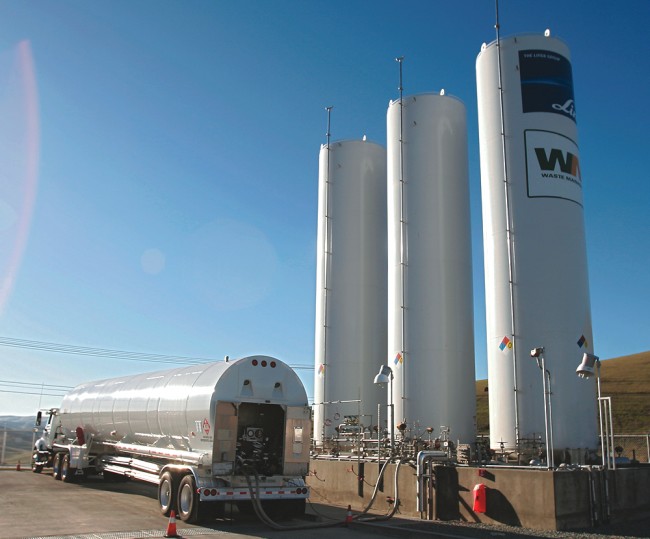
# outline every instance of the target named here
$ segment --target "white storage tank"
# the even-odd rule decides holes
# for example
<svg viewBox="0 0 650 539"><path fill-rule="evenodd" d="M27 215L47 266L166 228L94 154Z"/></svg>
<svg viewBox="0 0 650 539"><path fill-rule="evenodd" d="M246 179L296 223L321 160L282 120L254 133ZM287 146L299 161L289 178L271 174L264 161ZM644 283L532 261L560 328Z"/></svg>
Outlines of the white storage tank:
<svg viewBox="0 0 650 539"><path fill-rule="evenodd" d="M597 444L596 407L593 383L577 378L575 371L584 352L593 350L583 208L583 184L580 170L575 106L569 50L563 41L549 36L527 35L512 37L483 46L476 63L477 77L484 243L490 424L491 447L497 449L503 444L508 450L545 437L543 380L542 373L530 352L534 347L544 347L546 367L551 377L551 403L554 447L558 449L594 448ZM503 94L499 91L499 47Z"/></svg>
<svg viewBox="0 0 650 539"><path fill-rule="evenodd" d="M386 352L386 149L380 145L362 140L336 141L321 147L319 162L319 199L317 245L317 275L315 341L314 436L317 444L336 434L335 428L345 422L347 416L353 416L369 431L377 422L377 405L385 402L385 393L373 384L374 375Z"/></svg>
<svg viewBox="0 0 650 539"><path fill-rule="evenodd" d="M390 103L387 114L388 166L388 363L394 373L393 390L396 423L407 422L406 435L416 436L430 426L438 436L441 425L451 429L450 439L471 443L475 438L475 384L471 247L466 112L464 104L458 99L441 93L408 96Z"/></svg>

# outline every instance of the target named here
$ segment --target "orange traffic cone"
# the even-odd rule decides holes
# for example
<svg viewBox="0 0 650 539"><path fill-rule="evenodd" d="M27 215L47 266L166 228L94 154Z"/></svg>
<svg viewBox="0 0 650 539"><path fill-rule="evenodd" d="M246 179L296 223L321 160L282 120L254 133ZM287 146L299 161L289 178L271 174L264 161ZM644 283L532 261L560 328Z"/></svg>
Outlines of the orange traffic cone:
<svg viewBox="0 0 650 539"><path fill-rule="evenodd" d="M348 505L347 513L345 521L345 525L347 526L348 525L352 522L353 518L352 516L351 505Z"/></svg>
<svg viewBox="0 0 650 539"><path fill-rule="evenodd" d="M176 525L175 512L176 511L172 510L170 516L168 525L166 533L163 537L170 538L178 538L180 537L177 533Z"/></svg>

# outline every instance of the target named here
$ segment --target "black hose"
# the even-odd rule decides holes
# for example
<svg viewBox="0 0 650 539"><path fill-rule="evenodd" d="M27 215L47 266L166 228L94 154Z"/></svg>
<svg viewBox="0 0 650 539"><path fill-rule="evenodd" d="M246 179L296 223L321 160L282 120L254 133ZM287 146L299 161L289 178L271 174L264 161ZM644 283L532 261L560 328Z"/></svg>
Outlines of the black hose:
<svg viewBox="0 0 650 539"><path fill-rule="evenodd" d="M380 472L374 492L369 504L362 513L361 513L353 518L362 522L384 521L388 520L394 516L399 506L399 488L398 475L399 469L404 459L400 459L397 463L394 476L394 504L392 510L387 515L370 517L361 519L361 517L368 512L374 502L378 489L378 485L380 484L380 480L389 461L386 461Z"/></svg>
<svg viewBox="0 0 650 539"><path fill-rule="evenodd" d="M386 460L383 465L378 476L371 498L367 506L363 509L364 510L353 518L358 519L367 513L371 508L376 498L383 475L390 461Z"/></svg>
<svg viewBox="0 0 650 539"><path fill-rule="evenodd" d="M252 505L256 514L261 521L272 529L280 531L323 528L343 526L348 520L325 523L305 524L294 526L288 526L279 524L271 519L262 507L258 494L260 489L259 482L259 476L256 470L252 469L250 471L255 480L255 489L253 486L250 475L243 470L251 497ZM403 459L400 459L397 463L394 476L395 500L394 505L390 512L386 515L365 518L361 518L369 511L374 503L379 489L380 481L384 473L389 462L388 459L383 465L378 477L371 499L362 512L352 518L361 522L385 521L393 517L399 506L399 488L398 475Z"/></svg>
<svg viewBox="0 0 650 539"><path fill-rule="evenodd" d="M253 488L250 475L245 474L245 476L251 497L253 508L256 514L261 521L272 529L281 531L286 530L314 529L319 528L335 527L344 525L346 521L338 521L331 523L324 523L306 524L294 526L288 526L279 524L271 519L264 510L259 499L258 493L259 491L259 476L256 470L251 470L255 479L255 488Z"/></svg>

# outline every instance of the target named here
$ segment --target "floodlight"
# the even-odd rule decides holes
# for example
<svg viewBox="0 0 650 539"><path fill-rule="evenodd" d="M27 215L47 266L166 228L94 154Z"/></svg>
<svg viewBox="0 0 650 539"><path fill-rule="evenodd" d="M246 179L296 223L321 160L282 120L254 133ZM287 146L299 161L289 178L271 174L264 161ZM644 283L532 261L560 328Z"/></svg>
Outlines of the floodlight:
<svg viewBox="0 0 650 539"><path fill-rule="evenodd" d="M385 385L389 383L392 377L392 369L386 365L382 365L379 372L374 379L374 383L381 386Z"/></svg>
<svg viewBox="0 0 650 539"><path fill-rule="evenodd" d="M588 353L584 353L581 364L577 367L576 372L580 377L584 378L588 378L594 375L595 370L594 369L595 365L599 362L599 357L593 354Z"/></svg>
<svg viewBox="0 0 650 539"><path fill-rule="evenodd" d="M531 348L530 355L531 357L536 358L540 357L541 355L544 351L544 347L537 347L532 349Z"/></svg>

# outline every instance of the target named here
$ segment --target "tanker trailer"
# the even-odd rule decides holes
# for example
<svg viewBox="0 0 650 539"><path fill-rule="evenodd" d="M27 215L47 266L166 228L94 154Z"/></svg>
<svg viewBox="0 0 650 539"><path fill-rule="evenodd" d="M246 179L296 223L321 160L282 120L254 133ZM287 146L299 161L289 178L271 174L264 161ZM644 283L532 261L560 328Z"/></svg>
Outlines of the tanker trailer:
<svg viewBox="0 0 650 539"><path fill-rule="evenodd" d="M251 489L267 509L289 515L303 513L309 492L304 479L308 472L311 422L307 396L303 384L293 370L280 360L265 356L252 356L241 359L197 365L150 373L91 382L79 385L64 397L60 408L48 410L49 418L35 449L32 470L39 472L46 466L52 466L54 479L70 482L91 474L101 474L106 480L133 479L157 484L160 512L168 517L173 509L183 521L196 522L219 514L226 502L236 502L240 507L251 506ZM41 423L42 415L39 411L36 425Z"/></svg>

